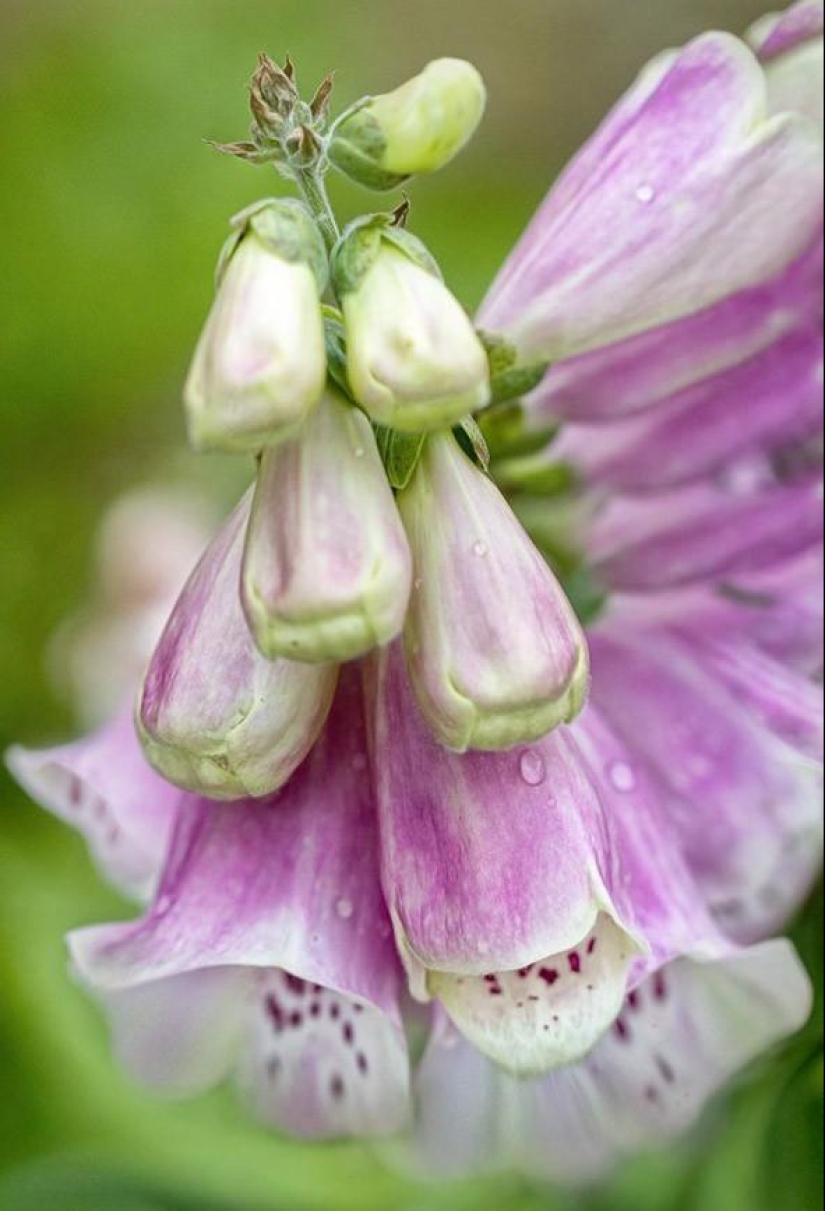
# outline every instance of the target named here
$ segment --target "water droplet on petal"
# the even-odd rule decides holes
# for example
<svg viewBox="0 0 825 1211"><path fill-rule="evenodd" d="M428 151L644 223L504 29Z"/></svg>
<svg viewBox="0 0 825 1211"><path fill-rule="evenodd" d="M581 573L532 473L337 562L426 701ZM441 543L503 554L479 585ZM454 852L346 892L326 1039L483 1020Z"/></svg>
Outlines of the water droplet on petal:
<svg viewBox="0 0 825 1211"><path fill-rule="evenodd" d="M488 546L483 541L479 540L473 544L473 553L480 558L484 558L488 553Z"/></svg>
<svg viewBox="0 0 825 1211"><path fill-rule="evenodd" d="M608 772L610 780L614 788L619 791L625 793L632 791L635 787L636 781L632 768L627 764L623 762L617 761L611 765Z"/></svg>
<svg viewBox="0 0 825 1211"><path fill-rule="evenodd" d="M546 767L544 759L540 753L531 749L526 749L519 758L519 771L524 782L531 786L540 786L546 778Z"/></svg>
<svg viewBox="0 0 825 1211"><path fill-rule="evenodd" d="M642 183L636 190L636 197L643 205L648 205L654 201L656 196L656 190L650 183Z"/></svg>
<svg viewBox="0 0 825 1211"><path fill-rule="evenodd" d="M363 447L356 447L353 452L355 458L360 459L364 457L365 451Z"/></svg>
<svg viewBox="0 0 825 1211"><path fill-rule="evenodd" d="M336 912L342 919L347 920L351 918L354 912L354 907L352 901L346 898L340 898L336 904Z"/></svg>

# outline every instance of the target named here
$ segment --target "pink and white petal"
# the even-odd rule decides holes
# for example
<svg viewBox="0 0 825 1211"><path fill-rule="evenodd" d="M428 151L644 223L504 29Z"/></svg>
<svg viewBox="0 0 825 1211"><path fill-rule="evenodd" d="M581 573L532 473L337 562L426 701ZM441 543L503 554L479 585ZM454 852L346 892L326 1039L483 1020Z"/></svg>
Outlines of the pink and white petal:
<svg viewBox="0 0 825 1211"><path fill-rule="evenodd" d="M825 30L825 9L821 0L798 0L784 11L767 15L753 25L748 33L748 40L763 63L769 63L778 57L797 49L806 42L821 39Z"/></svg>
<svg viewBox="0 0 825 1211"><path fill-rule="evenodd" d="M386 1136L401 1130L409 1117L409 1062L402 1028L377 1009L317 985L312 985L282 972L258 973L256 1002L242 1053L238 1077L243 1096L258 1119L265 1124L311 1140L357 1135Z"/></svg>
<svg viewBox="0 0 825 1211"><path fill-rule="evenodd" d="M635 768L644 769L658 790L672 827L676 830L685 858L714 917L726 933L744 942L769 935L785 922L809 890L820 866L822 845L821 768L778 735L752 714L748 698L736 693L715 668L704 667L702 649L676 634L651 629L634 633L603 625L591 635L594 653L594 703L626 745ZM787 697L782 703L783 729L789 727ZM754 662L750 671L755 678L759 669ZM771 692L767 684L760 699Z"/></svg>
<svg viewBox="0 0 825 1211"><path fill-rule="evenodd" d="M158 893L148 914L138 922L83 929L69 938L75 963L84 981L106 992L205 968L239 966L286 969L292 975L370 1003L396 1019L399 970L378 876L376 828L368 771L360 683L355 669L343 678L327 725L315 748L284 789L268 799L222 805L188 796L182 807Z"/></svg>
<svg viewBox="0 0 825 1211"><path fill-rule="evenodd" d="M190 972L123 990L107 992L101 998L110 1020L115 1058L137 1081L172 1096L192 1096L225 1080L236 1067L256 985L255 973L243 968L213 968Z"/></svg>
<svg viewBox="0 0 825 1211"><path fill-rule="evenodd" d="M122 710L109 724L91 736L57 748L35 751L16 746L9 750L5 758L12 774L34 800L82 833L101 871L120 890L139 899L149 898L161 871L182 793L155 773L145 760L136 735L131 706Z"/></svg>
<svg viewBox="0 0 825 1211"><path fill-rule="evenodd" d="M821 542L823 529L822 484L819 476L810 475L796 483L780 485L770 481L768 469L748 462L731 469L726 483L700 483L650 497L614 497L590 524L586 545L598 576L616 592L659 591L705 579L729 578L759 572Z"/></svg>
<svg viewBox="0 0 825 1211"><path fill-rule="evenodd" d="M759 284L782 272L814 238L821 222L821 187L818 140L805 122L790 115L763 122L766 107L765 84L757 62L740 42L725 35L709 35L694 42L678 55L589 179L555 215L550 206L538 217L515 253L521 271L511 274L501 295L495 286L481 317L482 326L504 331L527 356L557 358L616 341L713 305L727 295ZM765 238L764 214L771 214L770 239Z"/></svg>
<svg viewBox="0 0 825 1211"><path fill-rule="evenodd" d="M617 1025L581 1063L530 1081L517 1081L498 1070L442 1023L435 1030L417 1077L419 1154L431 1170L465 1174L481 1169L514 1167L540 1177L575 1185L597 1181L619 1162L635 1152L659 1145L692 1127L706 1104L731 1078L765 1050L802 1027L811 1009L810 983L792 948L785 942L771 942L719 962L701 963L684 960L673 964L634 993Z"/></svg>
<svg viewBox="0 0 825 1211"><path fill-rule="evenodd" d="M775 343L819 318L822 311L822 239L819 231L801 257L773 281L733 295L704 310L621 341L563 361L553 366L527 402L528 412L538 426L566 418L580 422L617 420L661 405L679 393L763 353Z"/></svg>
<svg viewBox="0 0 825 1211"><path fill-rule="evenodd" d="M588 483L624 492L663 491L709 475L742 455L774 449L788 441L806 438L822 427L823 339L818 328L794 332L752 358L673 395L652 412L596 426L568 425L548 451L548 458L570 462Z"/></svg>

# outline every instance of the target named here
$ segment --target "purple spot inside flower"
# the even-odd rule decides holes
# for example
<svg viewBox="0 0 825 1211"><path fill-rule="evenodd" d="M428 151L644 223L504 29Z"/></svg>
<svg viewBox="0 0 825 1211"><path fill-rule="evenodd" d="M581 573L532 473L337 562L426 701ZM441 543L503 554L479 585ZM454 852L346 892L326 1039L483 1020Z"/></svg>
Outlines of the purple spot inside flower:
<svg viewBox="0 0 825 1211"><path fill-rule="evenodd" d="M297 996L301 996L305 995L307 988L305 981L289 973L284 973L284 981L291 992Z"/></svg>
<svg viewBox="0 0 825 1211"><path fill-rule="evenodd" d="M568 963L571 971L575 974L580 974L582 967L581 958L578 952L574 951L568 955Z"/></svg>
<svg viewBox="0 0 825 1211"><path fill-rule="evenodd" d="M664 973L660 972L656 976L654 981L653 990L654 996L657 1001L662 1002L667 999L667 985Z"/></svg>
<svg viewBox="0 0 825 1211"><path fill-rule="evenodd" d="M336 1100L340 1100L343 1098L345 1091L345 1084L343 1078L337 1074L332 1077L330 1084L330 1090L332 1097Z"/></svg>
<svg viewBox="0 0 825 1211"><path fill-rule="evenodd" d="M294 1011L289 1018L289 1023L291 1027L296 1028L303 1026L303 1014L298 1011Z"/></svg>
<svg viewBox="0 0 825 1211"><path fill-rule="evenodd" d="M359 1072L366 1076L369 1068L367 1057L363 1052L359 1052L356 1058L356 1061Z"/></svg>
<svg viewBox="0 0 825 1211"><path fill-rule="evenodd" d="M674 1069L664 1057L656 1055L656 1064L664 1080L669 1084L674 1084L676 1080L676 1075Z"/></svg>
<svg viewBox="0 0 825 1211"><path fill-rule="evenodd" d="M320 1016L322 1011L322 1005L318 1002L313 1002L310 1007L309 1013L312 1018L316 1019Z"/></svg>
<svg viewBox="0 0 825 1211"><path fill-rule="evenodd" d="M354 1029L351 1023L347 1022L343 1027L342 1032L345 1043L350 1046L354 1043Z"/></svg>
<svg viewBox="0 0 825 1211"><path fill-rule="evenodd" d="M559 973L556 969L546 968L541 968L539 972L539 977L543 982L552 987L560 978Z"/></svg>
<svg viewBox="0 0 825 1211"><path fill-rule="evenodd" d="M627 1003L630 1009L635 1012L639 1010L640 1006L640 998L637 991L632 991L627 998Z"/></svg>
<svg viewBox="0 0 825 1211"><path fill-rule="evenodd" d="M590 939L587 948L587 954L592 955L596 951L598 942L597 938L594 937Z"/></svg>
<svg viewBox="0 0 825 1211"><path fill-rule="evenodd" d="M274 995L270 994L265 998L265 1010L275 1030L279 1031L283 1028L284 1020L283 1012L279 1003Z"/></svg>
<svg viewBox="0 0 825 1211"><path fill-rule="evenodd" d="M340 1016L341 1010L339 1004L334 1002L331 1006L329 1012L331 1020L337 1020Z"/></svg>
<svg viewBox="0 0 825 1211"><path fill-rule="evenodd" d="M630 1032L626 1024L622 1018L618 1018L614 1025L614 1031L618 1039L625 1043L630 1040Z"/></svg>

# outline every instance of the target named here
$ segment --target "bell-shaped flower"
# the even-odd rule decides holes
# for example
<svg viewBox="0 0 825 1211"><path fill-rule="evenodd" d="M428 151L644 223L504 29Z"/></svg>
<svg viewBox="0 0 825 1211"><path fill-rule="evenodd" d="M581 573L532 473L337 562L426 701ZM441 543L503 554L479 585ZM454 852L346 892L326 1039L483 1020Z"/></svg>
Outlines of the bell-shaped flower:
<svg viewBox="0 0 825 1211"><path fill-rule="evenodd" d="M343 311L346 331L348 379L355 399L377 423L403 431L420 431L449 427L488 403L490 395L489 367L486 353L467 314L445 285L436 266L422 244L407 233L376 222L352 226L339 245L333 260L333 280Z"/></svg>
<svg viewBox="0 0 825 1211"><path fill-rule="evenodd" d="M416 709L398 649L376 658L373 674L375 768L385 894L413 996L439 1000L456 1026L479 1050L503 1068L527 1076L575 1062L588 1053L619 1015L626 996L648 973L679 956L723 957L731 948L713 924L681 858L675 838L641 769L630 766L624 746L591 710L570 732L558 731L537 744L505 754L451 754L433 740Z"/></svg>
<svg viewBox="0 0 825 1211"><path fill-rule="evenodd" d="M453 159L473 136L482 118L486 102L486 90L481 76L471 64L463 60L444 58L432 62L418 75L389 94L365 98L345 114L334 126L329 143L329 157L333 164L354 180L370 188L382 190L395 188L411 175L435 172Z"/></svg>
<svg viewBox="0 0 825 1211"><path fill-rule="evenodd" d="M145 754L154 767L171 782L212 799L233 799L266 796L286 782L313 745L325 721L335 689L337 669L334 665L310 666L282 659L268 660L258 651L246 623L240 599L240 577L250 501L247 495L220 531L191 577L173 611L151 661L140 694L137 719Z"/></svg>
<svg viewBox="0 0 825 1211"><path fill-rule="evenodd" d="M394 639L402 628L411 586L411 560L408 545L369 420L330 387L300 437L270 449L262 457L249 526L243 570L243 603L259 649L269 658L281 656L304 662L345 661Z"/></svg>
<svg viewBox="0 0 825 1211"><path fill-rule="evenodd" d="M185 391L189 436L196 449L253 452L297 431L322 394L326 380L325 336L319 296L327 280L327 262L323 242L305 208L291 199L260 203L235 219L236 233L230 240L221 263L217 296L194 356Z"/></svg>
<svg viewBox="0 0 825 1211"><path fill-rule="evenodd" d="M725 34L709 34L651 64L556 185L503 270L482 311L481 326L508 334L526 358L567 358L703 311L729 296L773 279L806 250L822 228L821 142L811 121L793 113L771 116L765 74L754 56L740 40Z"/></svg>
<svg viewBox="0 0 825 1211"><path fill-rule="evenodd" d="M479 315L482 327L507 333L527 354L559 357L528 401L528 412L541 425L563 418L585 421L617 418L659 403L754 356L822 310L822 201L821 140L811 120L800 113L773 115L765 74L745 45L728 35L710 34L673 55L657 58L613 111L553 189L494 284Z"/></svg>
<svg viewBox="0 0 825 1211"><path fill-rule="evenodd" d="M415 581L404 635L409 671L422 711L439 742L456 751L504 749L536 739L573 718L584 704L589 677L585 637L561 586L492 481L470 461L450 433L430 437L410 485L397 498L413 554Z"/></svg>
<svg viewBox="0 0 825 1211"><path fill-rule="evenodd" d="M703 1108L731 1078L758 1056L800 1029L810 1012L811 991L804 969L789 943L777 940L713 962L683 959L663 968L630 993L613 1027L581 1062L532 1080L517 1079L493 1064L459 1035L446 1016L440 1015L415 1081L418 1104L416 1154L429 1174L464 1175L492 1169L520 1170L536 1178L570 1185L593 1184L634 1153L661 1146L693 1126Z"/></svg>
<svg viewBox="0 0 825 1211"><path fill-rule="evenodd" d="M147 763L136 735L131 703L99 731L72 743L40 751L14 746L5 755L10 772L35 801L82 834L100 870L121 892L139 899L147 898L154 888L163 864L182 792L160 776Z"/></svg>
<svg viewBox="0 0 825 1211"><path fill-rule="evenodd" d="M633 765L643 768L667 812L685 858L714 917L727 934L745 943L764 938L781 928L805 898L820 869L823 844L822 797L823 706L821 690L803 673L795 673L764 652L742 631L709 626L689 609L665 625L654 619L641 600L614 618L608 617L590 633L594 673L592 701L626 744Z"/></svg>
<svg viewBox="0 0 825 1211"><path fill-rule="evenodd" d="M799 0L783 12L766 16L749 30L748 39L765 67L770 103L773 112L793 111L807 114L822 128L824 119L823 112L823 33L825 29L825 11L821 0Z"/></svg>
<svg viewBox="0 0 825 1211"><path fill-rule="evenodd" d="M153 903L142 920L82 930L69 939L75 970L110 1011L116 1054L137 1079L177 1095L197 1093L235 1074L249 1106L264 1123L307 1137L394 1133L405 1123L408 1100L408 1060L398 1005L400 972L378 880L375 831L365 750L364 725L357 674L345 676L325 732L288 787L270 800L216 804L183 794L167 861Z"/></svg>

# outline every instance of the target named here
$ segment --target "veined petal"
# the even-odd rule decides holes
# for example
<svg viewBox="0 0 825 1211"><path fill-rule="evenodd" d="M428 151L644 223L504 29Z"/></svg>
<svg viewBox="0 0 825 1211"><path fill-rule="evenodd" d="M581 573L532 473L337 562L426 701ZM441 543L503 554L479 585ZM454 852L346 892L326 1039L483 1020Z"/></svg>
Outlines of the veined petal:
<svg viewBox="0 0 825 1211"><path fill-rule="evenodd" d="M803 678L795 681L741 643L737 648L705 648L701 641L642 624L633 632L626 617L621 626L606 624L593 631L594 702L626 745L632 761L654 781L685 856L710 909L727 933L745 942L769 935L785 922L807 892L820 866L822 845L821 770L815 759L822 707L808 720L814 698Z"/></svg>
<svg viewBox="0 0 825 1211"><path fill-rule="evenodd" d="M586 544L599 577L614 590L627 592L658 591L697 580L736 576L760 571L794 555L821 540L823 523L821 479L811 475L789 486L763 481L759 466L747 464L742 467L741 485L734 467L726 484L703 483L654 496L613 498L592 523Z"/></svg>
<svg viewBox="0 0 825 1211"><path fill-rule="evenodd" d="M638 980L649 967L686 953L717 954L725 949L682 862L674 836L656 810L642 771L627 765L626 750L589 710L576 725L575 736L558 731L532 747L506 754L453 755L436 744L417 714L397 651L383 656L376 674L375 749L380 754L393 737L393 761L376 761L384 889L414 996L439 998L458 1027L490 1058L516 1072L532 1073L573 1061L586 1052L615 1018L631 980Z"/></svg>
<svg viewBox="0 0 825 1211"><path fill-rule="evenodd" d="M615 1027L582 1062L534 1080L517 1081L493 1066L443 1020L439 1021L417 1077L419 1153L431 1171L458 1173L514 1166L537 1176L573 1184L597 1180L629 1154L660 1144L691 1127L706 1104L731 1077L762 1052L802 1026L811 1009L810 983L792 948L786 942L771 942L717 962L704 963L685 960L670 965L633 993Z"/></svg>
<svg viewBox="0 0 825 1211"><path fill-rule="evenodd" d="M160 887L149 913L140 922L83 929L69 938L78 975L114 1010L125 1058L143 1078L163 1080L163 1071L153 1057L186 1038L185 1050L169 1073L173 1088L185 1091L219 1079L229 1063L238 1069L244 1093L263 1120L307 1136L322 1137L361 1131L378 1134L399 1129L407 1113L407 1060L398 1007L399 969L378 879L375 828L368 774L360 688L355 671L346 673L326 728L312 753L279 796L227 806L185 797ZM205 1037L216 1014L221 1022L218 1043Z"/></svg>
<svg viewBox="0 0 825 1211"><path fill-rule="evenodd" d="M481 314L483 326L508 333L526 357L563 358L705 309L726 296L773 278L805 250L821 225L821 181L818 139L805 121L789 115L767 120L766 86L758 63L743 44L726 35L710 34L692 43L654 74L646 73L639 87L644 100L619 107L616 135L596 135L604 153L597 165L589 155L586 182L574 170L575 186L563 180L558 204L552 194L514 253L512 269L495 286ZM765 214L773 216L766 231Z"/></svg>
<svg viewBox="0 0 825 1211"><path fill-rule="evenodd" d="M537 739L562 723L570 721L583 706L587 691L588 665L585 637L563 590L493 482L471 463L450 434L431 437L410 485L399 495L399 506L413 553L415 580L405 631L405 645L411 678L422 710L439 742L456 751L504 749Z"/></svg>
<svg viewBox="0 0 825 1211"><path fill-rule="evenodd" d="M270 658L281 656L308 662L344 661L396 638L402 628L412 579L409 549L368 419L330 389L299 437L264 453L249 526L243 573L243 602L249 623L261 651Z"/></svg>
<svg viewBox="0 0 825 1211"><path fill-rule="evenodd" d="M240 578L250 498L246 496L214 540L188 582L171 615L143 681L137 719L146 756L166 778L189 790L217 800L266 796L285 783L312 747L327 717L338 677L335 665L311 666L284 660L268 660L259 653L247 626L240 600Z"/></svg>
<svg viewBox="0 0 825 1211"><path fill-rule="evenodd" d="M743 454L772 449L787 441L805 438L822 426L823 353L820 329L794 332L754 357L673 395L652 412L604 425L567 425L548 453L554 460L569 461L589 483L625 492L643 492L671 488L712 473Z"/></svg>
<svg viewBox="0 0 825 1211"><path fill-rule="evenodd" d="M180 790L166 782L147 764L135 732L131 705L100 731L74 743L38 752L17 746L9 750L5 758L12 774L34 800L82 833L100 869L118 889L141 900L149 895L160 873L181 796Z"/></svg>
<svg viewBox="0 0 825 1211"><path fill-rule="evenodd" d="M818 319L822 310L822 240L820 231L793 265L770 283L738 293L692 315L582 355L564 360L553 367L527 402L528 411L538 425L566 417L581 422L618 419L665 404L676 395L765 352L775 342Z"/></svg>

